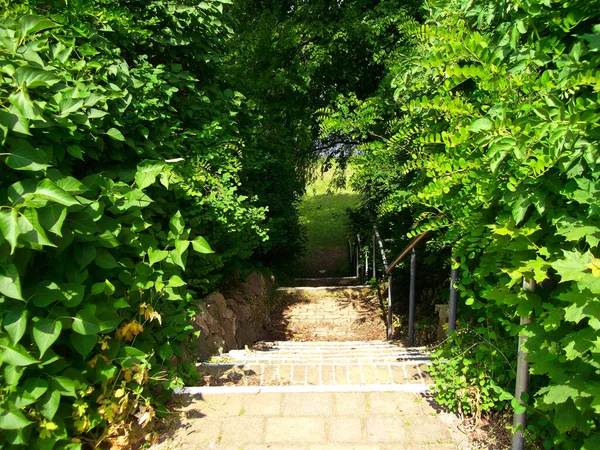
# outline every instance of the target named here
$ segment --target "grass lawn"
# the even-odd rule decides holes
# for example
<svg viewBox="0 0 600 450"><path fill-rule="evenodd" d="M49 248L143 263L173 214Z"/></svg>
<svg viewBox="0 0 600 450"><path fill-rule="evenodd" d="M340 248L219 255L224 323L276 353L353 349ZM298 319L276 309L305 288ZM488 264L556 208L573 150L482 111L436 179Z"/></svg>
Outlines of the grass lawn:
<svg viewBox="0 0 600 450"><path fill-rule="evenodd" d="M308 240L304 257L300 261L296 276L301 277L351 276L348 258L347 241L349 234L346 209L356 204L358 200L357 194L348 189L339 189L328 193L328 191L334 170L330 170L308 187L307 192L299 208L301 215L301 223L307 228Z"/></svg>

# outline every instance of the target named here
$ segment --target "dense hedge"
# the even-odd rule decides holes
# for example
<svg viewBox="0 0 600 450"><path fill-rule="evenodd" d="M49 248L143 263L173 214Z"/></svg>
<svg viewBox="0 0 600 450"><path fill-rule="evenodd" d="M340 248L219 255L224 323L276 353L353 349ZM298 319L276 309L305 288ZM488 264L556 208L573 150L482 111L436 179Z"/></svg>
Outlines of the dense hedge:
<svg viewBox="0 0 600 450"><path fill-rule="evenodd" d="M79 448L108 441L121 446L154 418L161 394L194 375L193 360L182 364L186 339L192 331L189 321L203 292L213 287L225 264L232 270L266 239L265 208L254 206L254 200L239 193L243 138L235 117L245 107L243 94L221 86L218 77L223 40L230 31L222 2L124 2L116 1L36 2L9 6L0 20L0 323L0 447Z"/></svg>
<svg viewBox="0 0 600 450"><path fill-rule="evenodd" d="M424 230L436 231L430 247L452 246L461 268L461 328L457 345L441 352L440 363L449 358L453 363L434 368L442 402L469 415L508 406L514 387L516 334L526 333L533 387L526 401L530 419L527 437L532 446L540 442L544 448L593 449L600 447L600 274L598 190L600 186L600 36L598 3L578 0L473 1L453 0L427 2L423 25L408 18L400 25L408 37L385 52L389 78L376 95L364 100L341 98L334 108L322 111L323 133L377 137L364 140L355 182L365 195L366 204L383 216L409 210L414 218L410 237ZM521 288L523 279L536 281L537 291L531 294ZM534 316L531 326L518 327L518 316Z"/></svg>

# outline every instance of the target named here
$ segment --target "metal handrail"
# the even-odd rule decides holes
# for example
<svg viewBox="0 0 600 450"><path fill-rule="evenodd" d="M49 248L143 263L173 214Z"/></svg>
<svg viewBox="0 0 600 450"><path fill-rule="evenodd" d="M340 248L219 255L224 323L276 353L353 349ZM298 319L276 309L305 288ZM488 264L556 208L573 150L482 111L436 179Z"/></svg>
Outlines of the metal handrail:
<svg viewBox="0 0 600 450"><path fill-rule="evenodd" d="M425 231L411 241L411 242L403 251L388 267L386 271L388 274L395 268L398 263L400 263L405 256L414 249L417 244L428 235L429 231Z"/></svg>
<svg viewBox="0 0 600 450"><path fill-rule="evenodd" d="M409 297L409 345L414 345L414 341L416 298L416 252L415 248L428 234L428 230L422 233L411 241L409 245L388 265L384 249L383 242L376 226L373 226L373 277L376 278L376 246L380 250L384 272L383 273L388 276L387 320L387 336L388 340L392 339L393 332L392 327L392 270L411 252L410 276ZM450 297L450 308L449 327L450 331L454 331L456 319L456 309L457 297L455 285L458 273L457 269L453 269L451 274Z"/></svg>
<svg viewBox="0 0 600 450"><path fill-rule="evenodd" d="M410 253L411 254L410 273L409 300L409 345L414 345L414 341L416 298L416 251L415 247L429 234L428 230L413 239L405 249L388 265L385 253L382 239L376 226L373 226L373 260L372 264L373 272L373 278L377 279L376 254L379 247L382 260L383 269L383 273L388 276L387 315L387 339L391 340L393 335L392 324L392 283L393 279L392 272L395 267ZM456 284L458 276L458 269L452 267L450 281L449 318L449 331L454 332L456 324L457 300ZM367 261L366 272L368 272L368 258Z"/></svg>

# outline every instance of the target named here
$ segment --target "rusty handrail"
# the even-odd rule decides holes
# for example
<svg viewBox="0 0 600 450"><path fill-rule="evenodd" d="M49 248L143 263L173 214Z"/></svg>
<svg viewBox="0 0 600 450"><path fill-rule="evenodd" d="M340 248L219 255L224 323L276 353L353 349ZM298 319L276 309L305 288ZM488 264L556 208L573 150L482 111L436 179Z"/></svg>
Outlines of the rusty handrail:
<svg viewBox="0 0 600 450"><path fill-rule="evenodd" d="M389 274L396 266L407 254L411 252L414 247L423 239L425 238L429 231L425 231L415 238L413 240L405 249L385 270L386 274Z"/></svg>

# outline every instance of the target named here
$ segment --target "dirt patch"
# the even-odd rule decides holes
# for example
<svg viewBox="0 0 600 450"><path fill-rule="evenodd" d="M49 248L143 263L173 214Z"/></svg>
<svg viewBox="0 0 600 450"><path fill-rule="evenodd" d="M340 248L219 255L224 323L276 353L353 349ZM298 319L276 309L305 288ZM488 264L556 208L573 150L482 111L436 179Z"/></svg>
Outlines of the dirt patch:
<svg viewBox="0 0 600 450"><path fill-rule="evenodd" d="M473 449L500 450L507 450L511 448L512 434L508 427L512 421L512 415L508 412L499 412L481 418L478 423L474 418L464 419L460 427L462 432L466 434L472 444Z"/></svg>
<svg viewBox="0 0 600 450"><path fill-rule="evenodd" d="M230 386L239 385L256 386L260 385L260 375L252 370L246 368L242 366L233 366L230 368L221 368L217 371L211 371L209 367L201 368L199 370L202 376L198 386Z"/></svg>

